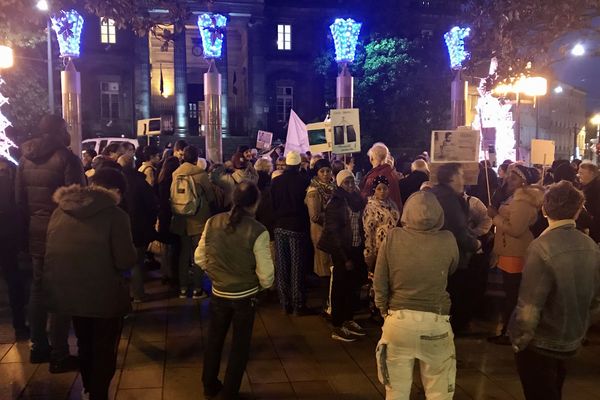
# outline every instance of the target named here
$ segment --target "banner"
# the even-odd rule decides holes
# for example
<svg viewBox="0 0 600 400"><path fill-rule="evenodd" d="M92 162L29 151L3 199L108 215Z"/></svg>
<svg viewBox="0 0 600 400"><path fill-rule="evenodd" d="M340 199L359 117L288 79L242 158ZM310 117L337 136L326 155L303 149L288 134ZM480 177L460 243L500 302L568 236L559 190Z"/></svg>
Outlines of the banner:
<svg viewBox="0 0 600 400"><path fill-rule="evenodd" d="M433 131L431 142L431 162L451 162L466 163L473 162L477 163L479 161L480 145L480 132L475 130L464 130Z"/></svg>
<svg viewBox="0 0 600 400"><path fill-rule="evenodd" d="M554 162L555 154L555 142L550 140L544 140L532 139L531 142L531 164L534 165L536 164L544 166L550 165Z"/></svg>
<svg viewBox="0 0 600 400"><path fill-rule="evenodd" d="M273 137L273 133L265 131L259 130L257 134L257 139L256 146L257 150L266 150L270 149L272 142Z"/></svg>
<svg viewBox="0 0 600 400"><path fill-rule="evenodd" d="M310 150L310 147L308 137L307 128L303 121L298 116L292 109L291 111L288 126L287 138L286 139L284 154L285 156L290 151L295 151L299 153L305 153Z"/></svg>
<svg viewBox="0 0 600 400"><path fill-rule="evenodd" d="M330 112L333 140L332 150L334 154L356 153L361 151L360 140L360 128L359 109L335 109Z"/></svg>

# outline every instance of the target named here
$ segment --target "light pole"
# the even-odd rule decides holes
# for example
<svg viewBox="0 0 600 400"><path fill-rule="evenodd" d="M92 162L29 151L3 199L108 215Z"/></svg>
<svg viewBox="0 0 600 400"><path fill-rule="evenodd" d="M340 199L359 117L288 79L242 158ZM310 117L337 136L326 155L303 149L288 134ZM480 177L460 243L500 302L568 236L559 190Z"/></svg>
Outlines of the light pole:
<svg viewBox="0 0 600 400"><path fill-rule="evenodd" d="M329 28L333 36L336 54L336 61L340 68L339 74L336 81L336 109L349 109L353 108L353 78L348 68L348 64L354 61L357 42L362 23L357 22L350 18L346 19L337 18Z"/></svg>
<svg viewBox="0 0 600 400"><path fill-rule="evenodd" d="M47 22L47 64L48 86L48 101L49 113L54 114L54 93L53 70L52 48L51 31L51 22L49 18L46 18ZM36 5L37 9L43 12L49 12L49 7L47 0L39 0Z"/></svg>
<svg viewBox="0 0 600 400"><path fill-rule="evenodd" d="M459 126L465 125L465 83L461 75L463 64L468 58L469 54L465 49L465 39L470 35L470 28L462 28L455 26L448 32L444 36L450 59L450 66L454 73L454 77L451 86L451 128L455 129Z"/></svg>

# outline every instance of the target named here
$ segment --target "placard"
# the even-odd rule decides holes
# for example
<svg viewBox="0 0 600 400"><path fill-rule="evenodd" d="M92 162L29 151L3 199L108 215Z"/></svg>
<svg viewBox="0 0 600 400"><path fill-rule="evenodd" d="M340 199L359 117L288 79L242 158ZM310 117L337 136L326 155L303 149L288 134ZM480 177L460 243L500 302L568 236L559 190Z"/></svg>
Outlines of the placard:
<svg viewBox="0 0 600 400"><path fill-rule="evenodd" d="M334 154L356 153L361 151L360 140L360 128L359 109L337 109L331 110L330 117L333 137L332 150Z"/></svg>
<svg viewBox="0 0 600 400"><path fill-rule="evenodd" d="M257 138L256 147L259 150L266 150L270 149L272 142L273 137L273 133L265 131L259 130L257 134Z"/></svg>
<svg viewBox="0 0 600 400"><path fill-rule="evenodd" d="M307 124L307 129L309 142L310 146L310 150L313 154L317 153L330 152L332 151L332 126L330 122L321 122L317 123Z"/></svg>
<svg viewBox="0 0 600 400"><path fill-rule="evenodd" d="M551 140L547 140L531 139L531 164L534 165L536 164L544 166L550 165L554 162L555 154L555 142Z"/></svg>
<svg viewBox="0 0 600 400"><path fill-rule="evenodd" d="M461 129L459 130L433 131L431 141L431 162L440 162L477 163L479 160L480 146L480 132L476 130L471 130Z"/></svg>

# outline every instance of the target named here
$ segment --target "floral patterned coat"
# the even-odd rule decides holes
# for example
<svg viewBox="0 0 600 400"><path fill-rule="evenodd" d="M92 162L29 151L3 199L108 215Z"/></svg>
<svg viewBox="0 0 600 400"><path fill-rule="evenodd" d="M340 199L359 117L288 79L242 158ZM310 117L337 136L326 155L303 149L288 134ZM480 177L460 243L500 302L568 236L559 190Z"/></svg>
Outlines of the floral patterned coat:
<svg viewBox="0 0 600 400"><path fill-rule="evenodd" d="M389 230L397 226L400 219L400 213L395 203L389 199L385 201L381 201L372 196L368 200L363 216L363 222L365 233L365 246L364 255L368 266L373 269L379 248L385 239Z"/></svg>

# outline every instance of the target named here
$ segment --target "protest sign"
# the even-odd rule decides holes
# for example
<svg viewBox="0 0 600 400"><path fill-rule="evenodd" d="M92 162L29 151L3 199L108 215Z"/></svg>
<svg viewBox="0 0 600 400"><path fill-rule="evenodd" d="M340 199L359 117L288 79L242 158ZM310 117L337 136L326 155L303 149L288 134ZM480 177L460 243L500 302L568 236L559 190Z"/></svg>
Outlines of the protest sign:
<svg viewBox="0 0 600 400"><path fill-rule="evenodd" d="M308 141L309 139L310 150L313 154L317 153L330 152L332 151L332 126L330 122L321 122L317 123L307 124Z"/></svg>
<svg viewBox="0 0 600 400"><path fill-rule="evenodd" d="M257 138L256 147L259 150L266 150L270 149L272 142L273 137L273 133L265 131L259 130L257 134Z"/></svg>
<svg viewBox="0 0 600 400"><path fill-rule="evenodd" d="M359 109L336 109L331 111L330 115L333 139L332 150L334 154L340 154L360 152L361 151L360 142L360 130Z"/></svg>
<svg viewBox="0 0 600 400"><path fill-rule="evenodd" d="M473 162L477 163L479 161L480 145L480 131L472 130L460 129L462 130L432 131L431 148L431 162L455 162L464 163Z"/></svg>
<svg viewBox="0 0 600 400"><path fill-rule="evenodd" d="M286 139L284 154L285 156L290 151L295 151L299 153L306 153L310 149L306 125L292 109L291 111L288 126L287 138Z"/></svg>
<svg viewBox="0 0 600 400"><path fill-rule="evenodd" d="M533 139L531 142L531 164L534 165L536 164L544 166L550 165L554 162L555 154L555 142L550 140L543 140Z"/></svg>

